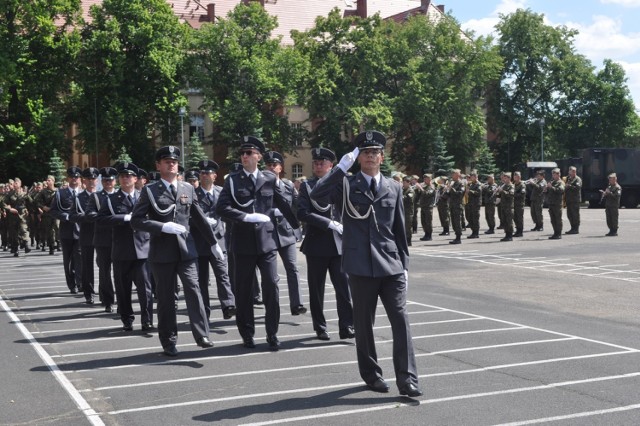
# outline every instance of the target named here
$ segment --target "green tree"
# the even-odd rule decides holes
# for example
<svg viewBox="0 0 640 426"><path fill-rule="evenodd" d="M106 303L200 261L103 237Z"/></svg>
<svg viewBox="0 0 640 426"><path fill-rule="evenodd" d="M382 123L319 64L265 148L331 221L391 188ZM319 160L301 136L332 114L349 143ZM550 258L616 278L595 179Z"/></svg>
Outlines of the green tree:
<svg viewBox="0 0 640 426"><path fill-rule="evenodd" d="M72 143L65 136L65 128L69 123L64 95L69 89L74 59L79 46L79 34L72 29L80 16L80 0L51 0L35 1L5 0L0 3L0 181L10 177L19 176L26 182L40 179L48 173L47 166L51 152L55 149L65 157L71 153Z"/></svg>
<svg viewBox="0 0 640 426"><path fill-rule="evenodd" d="M219 19L213 24L205 24L195 32L190 50L191 54L188 66L190 77L189 84L200 89L204 96L204 106L213 123L213 144L228 147L237 145L244 135L255 135L260 137L271 147L290 148L291 130L286 115L286 107L291 101L290 96L298 82L297 72L300 60L293 50L280 46L280 39L272 37L272 32L277 26L276 18L270 16L256 1L248 4L241 3L224 19Z"/></svg>
<svg viewBox="0 0 640 426"><path fill-rule="evenodd" d="M186 150L187 152L182 155L186 155L186 170L197 168L199 162L208 158L204 150L202 143L200 139L195 132L191 137L187 143Z"/></svg>
<svg viewBox="0 0 640 426"><path fill-rule="evenodd" d="M48 163L49 167L49 172L55 179L56 185L59 185L65 180L66 172L65 166L61 159L58 155L58 153L55 148L51 157Z"/></svg>
<svg viewBox="0 0 640 426"><path fill-rule="evenodd" d="M453 159L453 156L448 154L447 147L440 133L438 131L433 141L433 147L434 151L433 155L428 162L433 173L439 175L446 175L455 167L455 163Z"/></svg>
<svg viewBox="0 0 640 426"><path fill-rule="evenodd" d="M495 158L494 156L485 140L478 152L477 157L474 166L476 168L479 177L497 173L498 170L495 163Z"/></svg>
<svg viewBox="0 0 640 426"><path fill-rule="evenodd" d="M73 92L80 138L85 152L94 152L97 145L99 150L109 152L112 157L124 146L136 164L145 167L150 167L155 142L175 143L180 127L178 113L180 107L186 105L186 100L180 89L184 87L178 72L184 60L189 33L186 25L180 23L166 0L104 0L100 6L93 5L90 11L91 23L85 26L82 33L83 47L80 55L77 82Z"/></svg>
<svg viewBox="0 0 640 426"><path fill-rule="evenodd" d="M119 149L116 156L115 157L115 163L126 163L124 162L130 163L134 162L131 157L128 153L126 147L123 146L119 148Z"/></svg>

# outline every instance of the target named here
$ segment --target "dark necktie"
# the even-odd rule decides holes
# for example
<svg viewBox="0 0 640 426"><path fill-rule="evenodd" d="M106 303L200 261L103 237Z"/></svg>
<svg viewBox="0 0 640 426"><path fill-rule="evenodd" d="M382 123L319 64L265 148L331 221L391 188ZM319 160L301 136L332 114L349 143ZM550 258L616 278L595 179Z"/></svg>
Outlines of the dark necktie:
<svg viewBox="0 0 640 426"><path fill-rule="evenodd" d="M129 194L127 196L129 201L131 205L134 205L135 203L135 201L133 197Z"/></svg>
<svg viewBox="0 0 640 426"><path fill-rule="evenodd" d="M374 197L377 195L377 188L376 179L374 178L372 178L370 182L370 190Z"/></svg>
<svg viewBox="0 0 640 426"><path fill-rule="evenodd" d="M207 192L207 197L210 204L211 205L215 204L214 203L214 197L212 193Z"/></svg>
<svg viewBox="0 0 640 426"><path fill-rule="evenodd" d="M173 194L174 200L177 196L177 191L174 185L172 184L170 184L169 189L170 189L172 196Z"/></svg>

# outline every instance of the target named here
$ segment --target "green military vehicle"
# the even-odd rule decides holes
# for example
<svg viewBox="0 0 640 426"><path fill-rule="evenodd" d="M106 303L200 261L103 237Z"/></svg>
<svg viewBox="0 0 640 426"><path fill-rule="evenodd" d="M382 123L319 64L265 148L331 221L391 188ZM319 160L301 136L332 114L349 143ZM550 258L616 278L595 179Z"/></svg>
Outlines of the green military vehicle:
<svg viewBox="0 0 640 426"><path fill-rule="evenodd" d="M640 149L622 148L588 148L583 151L582 162L583 200L589 202L589 208L601 207L602 195L600 191L606 189L608 185L608 174L616 172L618 183L622 188L621 206L628 208L636 208L640 202Z"/></svg>

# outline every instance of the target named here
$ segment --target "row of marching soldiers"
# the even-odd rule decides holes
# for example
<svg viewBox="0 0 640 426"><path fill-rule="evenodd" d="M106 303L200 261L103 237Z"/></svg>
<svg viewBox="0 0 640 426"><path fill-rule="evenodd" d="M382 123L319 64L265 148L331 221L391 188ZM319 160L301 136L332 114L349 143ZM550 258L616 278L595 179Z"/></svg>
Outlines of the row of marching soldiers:
<svg viewBox="0 0 640 426"><path fill-rule="evenodd" d="M502 172L497 184L493 174L487 175L484 183L480 182L476 170L466 176L458 169L453 170L450 177L439 176L434 183L433 174L424 174L422 184L415 176L394 175L395 179L402 182L406 216L405 220L407 241L410 246L412 234L417 233L418 215L425 235L419 240L431 242L433 231L433 211L436 207L442 229L440 236L448 236L452 227L455 237L450 244L461 244L462 232L470 227L471 232L467 239L479 239L481 207L484 206L484 218L488 228L483 234L494 234L496 229L503 229L505 234L501 241L513 241L513 237L522 237L524 230L524 213L528 185L530 194L531 218L534 225L531 231L544 231L543 205L547 202L553 233L548 239L556 240L562 238L562 206L566 206L570 229L564 233L570 235L579 233L582 180L576 173L576 168L571 166L568 176L561 178L560 169L552 169L552 179L546 182L544 170L537 170L534 178L523 181L520 172ZM616 174L609 174L609 186L602 191L602 201L605 205L609 232L606 236L616 236L618 228L618 208L620 203L621 189L617 182ZM496 210L499 222L496 228Z"/></svg>

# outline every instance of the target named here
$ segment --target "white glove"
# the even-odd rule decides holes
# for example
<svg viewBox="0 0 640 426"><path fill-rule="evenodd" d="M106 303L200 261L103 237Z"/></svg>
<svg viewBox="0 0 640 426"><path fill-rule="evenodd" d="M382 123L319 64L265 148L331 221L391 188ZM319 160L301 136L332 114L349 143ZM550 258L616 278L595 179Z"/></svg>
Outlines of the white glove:
<svg viewBox="0 0 640 426"><path fill-rule="evenodd" d="M338 167L344 171L346 173L352 166L357 158L359 154L359 148L356 147L353 151L344 155L341 159L338 165Z"/></svg>
<svg viewBox="0 0 640 426"><path fill-rule="evenodd" d="M165 233L179 235L186 232L186 228L182 225L172 222L168 222L163 224L162 228L162 232Z"/></svg>
<svg viewBox="0 0 640 426"><path fill-rule="evenodd" d="M276 207L273 211L274 216L277 217L283 217L283 215L279 209L277 208Z"/></svg>
<svg viewBox="0 0 640 426"><path fill-rule="evenodd" d="M126 222L130 222L132 215L130 214L126 214L124 217L124 221Z"/></svg>
<svg viewBox="0 0 640 426"><path fill-rule="evenodd" d="M246 214L243 220L244 222L253 223L265 223L270 221L270 217L261 213L249 213L247 214Z"/></svg>
<svg viewBox="0 0 640 426"><path fill-rule="evenodd" d="M63 221L69 221L69 215L68 213L64 213L62 214L63 218Z"/></svg>
<svg viewBox="0 0 640 426"><path fill-rule="evenodd" d="M329 229L336 231L340 235L342 235L343 231L343 225L340 223L336 221L331 221L329 224Z"/></svg>
<svg viewBox="0 0 640 426"><path fill-rule="evenodd" d="M215 227L217 225L218 221L214 218L206 218L207 221L210 225Z"/></svg>
<svg viewBox="0 0 640 426"><path fill-rule="evenodd" d="M404 275L406 283L407 288L408 286L408 270L404 270Z"/></svg>
<svg viewBox="0 0 640 426"><path fill-rule="evenodd" d="M222 261L225 257L224 253L221 248L220 245L221 244L215 244L211 247L211 251L214 256L219 259L222 259Z"/></svg>

